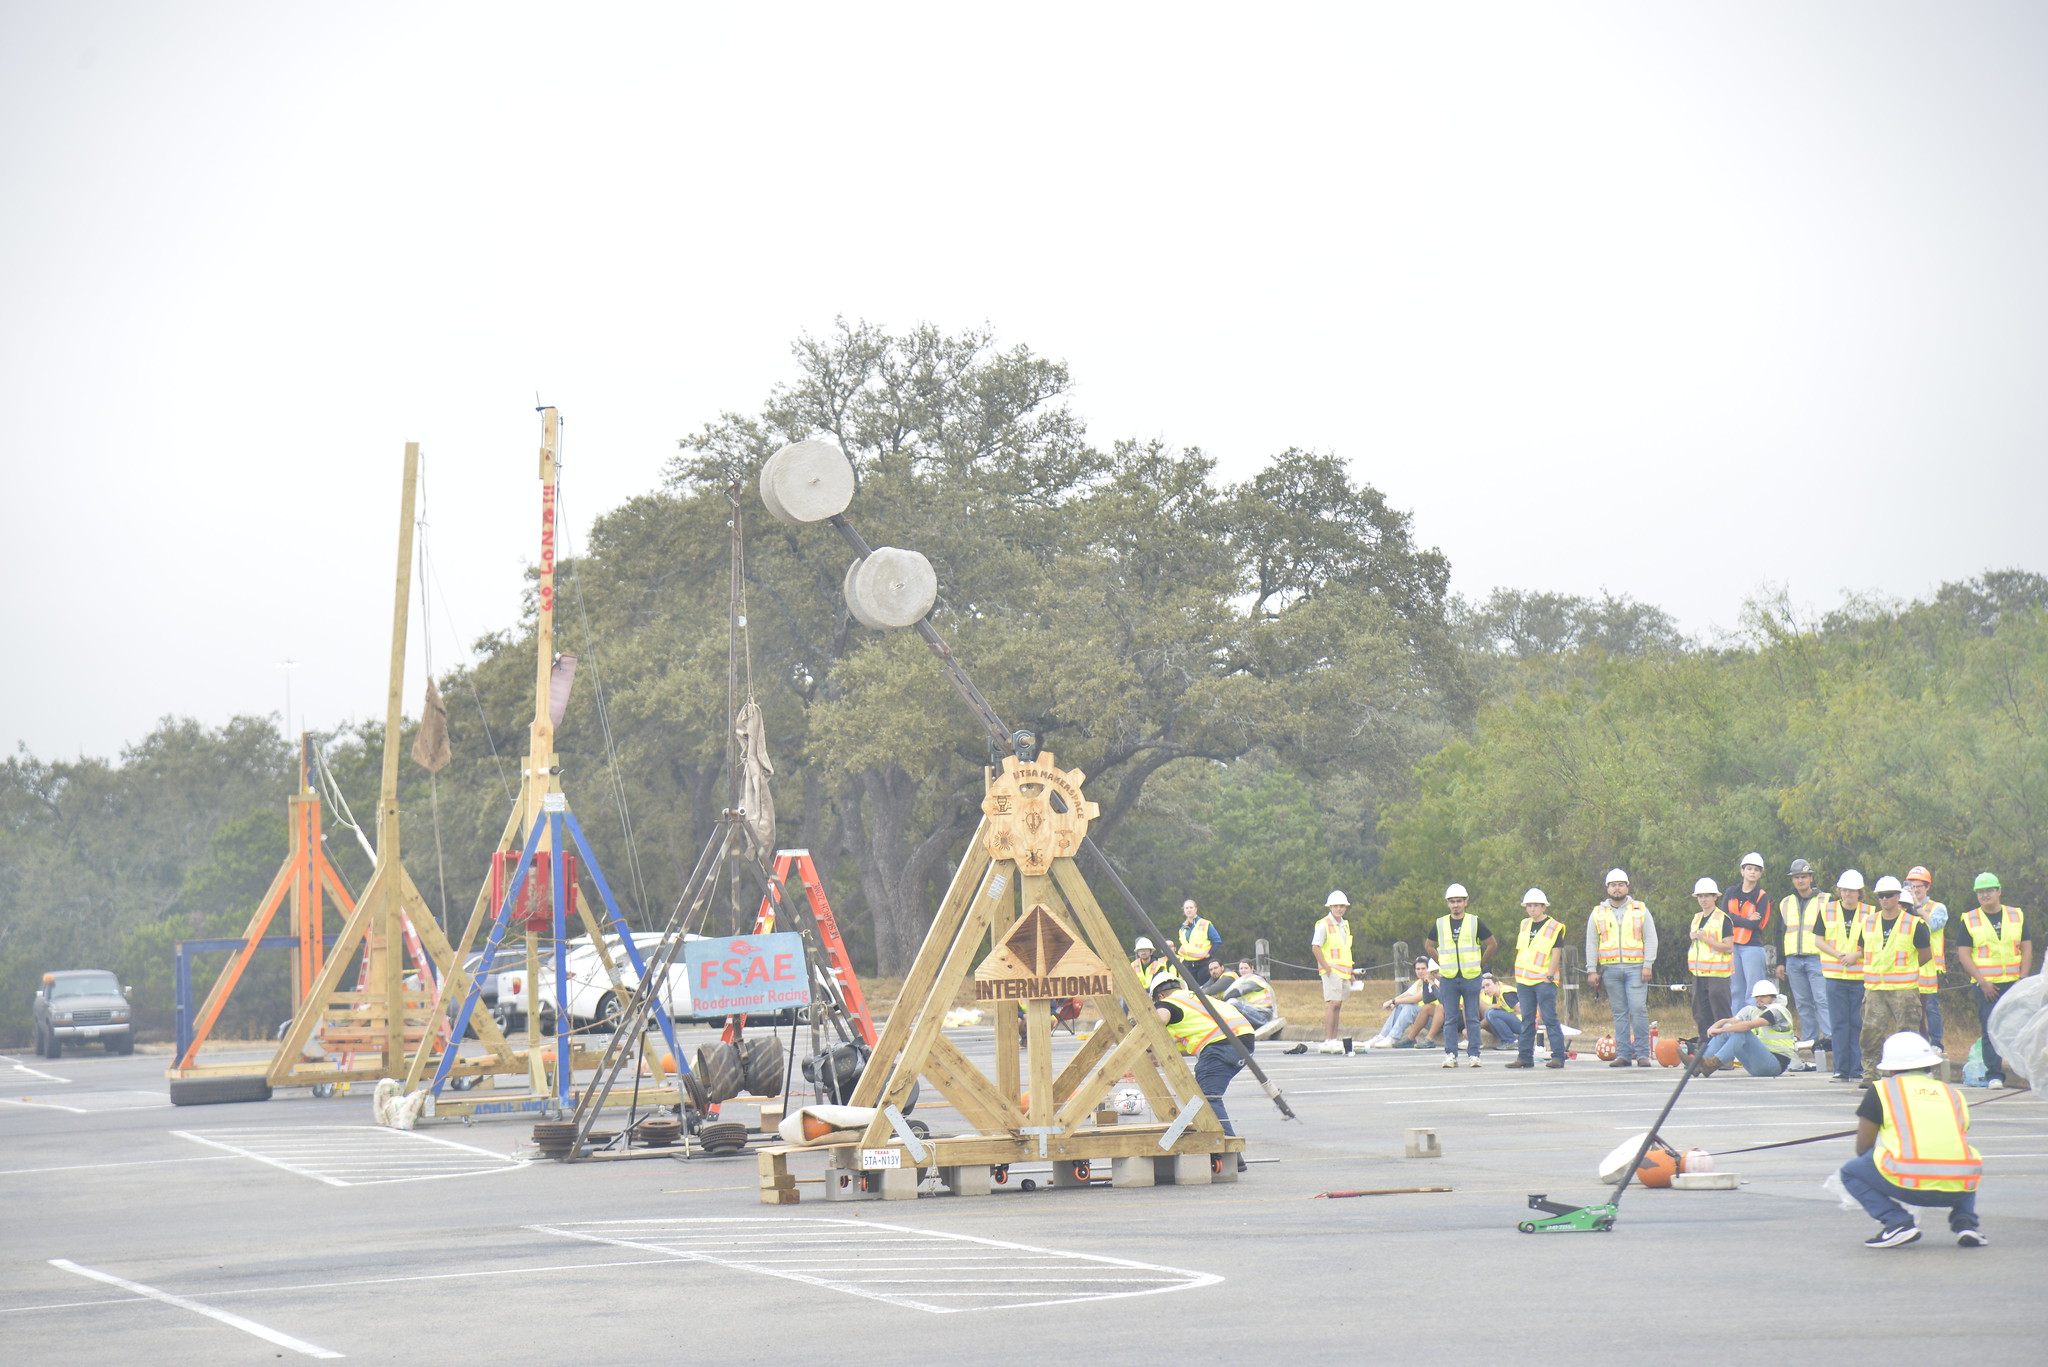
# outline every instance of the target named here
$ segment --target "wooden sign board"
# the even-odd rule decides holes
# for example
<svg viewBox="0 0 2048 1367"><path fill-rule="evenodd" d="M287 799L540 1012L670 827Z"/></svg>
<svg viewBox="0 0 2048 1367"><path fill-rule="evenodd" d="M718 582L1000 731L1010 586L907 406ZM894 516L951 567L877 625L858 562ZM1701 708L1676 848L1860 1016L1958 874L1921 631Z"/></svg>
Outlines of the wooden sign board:
<svg viewBox="0 0 2048 1367"><path fill-rule="evenodd" d="M975 995L978 1001L1012 1000L1017 1001L1060 999L1107 995L1113 991L1109 967L1042 903L1032 905L974 971Z"/></svg>

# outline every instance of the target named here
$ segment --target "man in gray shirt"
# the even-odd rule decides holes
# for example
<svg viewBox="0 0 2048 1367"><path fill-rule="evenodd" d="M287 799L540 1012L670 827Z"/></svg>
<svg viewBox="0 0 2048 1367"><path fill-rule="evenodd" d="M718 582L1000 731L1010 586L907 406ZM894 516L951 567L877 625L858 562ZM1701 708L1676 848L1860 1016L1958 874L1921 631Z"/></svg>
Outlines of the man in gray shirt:
<svg viewBox="0 0 2048 1367"><path fill-rule="evenodd" d="M1631 896L1631 883L1625 871L1616 867L1606 877L1606 900L1597 904L1587 920L1585 960L1589 985L1603 988L1612 1012L1616 1056L1609 1067L1651 1067L1647 991L1658 950L1657 926L1644 904Z"/></svg>

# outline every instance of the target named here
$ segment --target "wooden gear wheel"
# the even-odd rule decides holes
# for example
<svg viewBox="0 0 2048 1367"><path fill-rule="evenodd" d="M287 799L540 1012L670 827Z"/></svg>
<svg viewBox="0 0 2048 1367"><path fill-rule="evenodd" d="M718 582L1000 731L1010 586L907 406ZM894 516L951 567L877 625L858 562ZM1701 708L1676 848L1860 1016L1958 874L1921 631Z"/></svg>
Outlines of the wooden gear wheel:
<svg viewBox="0 0 2048 1367"><path fill-rule="evenodd" d="M1043 751L1035 760L1023 761L1013 755L1004 757L1002 771L989 777L982 809L988 819L986 845L993 860L1014 861L1022 874L1035 876L1047 873L1055 859L1073 857L1079 850L1090 822L1099 814L1099 805L1081 797L1082 770L1059 771L1053 752ZM1065 810L1055 810L1052 793L1060 793Z"/></svg>

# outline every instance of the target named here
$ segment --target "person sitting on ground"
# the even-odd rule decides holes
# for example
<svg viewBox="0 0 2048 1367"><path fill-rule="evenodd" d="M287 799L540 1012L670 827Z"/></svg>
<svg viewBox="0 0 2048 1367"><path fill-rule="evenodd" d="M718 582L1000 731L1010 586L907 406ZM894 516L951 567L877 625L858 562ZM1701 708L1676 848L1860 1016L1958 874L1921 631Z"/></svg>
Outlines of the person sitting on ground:
<svg viewBox="0 0 2048 1367"><path fill-rule="evenodd" d="M1857 1110L1856 1155L1838 1171L1843 1187L1881 1227L1864 1246L1888 1249L1918 1240L1921 1232L1904 1206L1948 1208L1950 1228L1961 1248L1981 1247L1988 1241L1980 1231L1974 1202L1982 1171L1982 1158L1968 1143L1969 1111L1963 1096L1928 1071L1943 1064L1944 1055L1917 1033L1904 1030L1884 1040L1877 1085L1864 1093Z"/></svg>
<svg viewBox="0 0 2048 1367"><path fill-rule="evenodd" d="M1375 1048L1415 1048L1417 1033L1427 1029L1429 1023L1423 1012L1432 1007L1440 1018L1441 1007L1435 998L1436 987L1430 972L1431 961L1423 957L1414 963L1415 977L1399 994L1382 1002L1390 1014L1378 1034L1364 1043L1362 1048L1368 1051Z"/></svg>
<svg viewBox="0 0 2048 1367"><path fill-rule="evenodd" d="M1520 1026L1517 1014L1518 995L1512 985L1501 984L1491 972L1482 975L1480 992L1484 1023L1500 1047L1514 1049L1519 1048Z"/></svg>
<svg viewBox="0 0 2048 1367"><path fill-rule="evenodd" d="M1699 1067L1700 1076L1708 1076L1738 1059L1746 1071L1757 1077L1776 1077L1796 1062L1796 1031L1791 1011L1780 1001L1780 989L1770 977L1761 977L1751 986L1753 1001L1733 1017L1716 1021L1707 1031L1702 1043L1705 1055Z"/></svg>
<svg viewBox="0 0 2048 1367"><path fill-rule="evenodd" d="M1270 982L1256 971L1252 960L1239 960L1237 973L1220 994L1235 1005L1255 1027L1263 1027L1272 1020L1275 1012L1275 999Z"/></svg>
<svg viewBox="0 0 2048 1367"><path fill-rule="evenodd" d="M1221 995L1235 979L1236 974L1220 960L1210 961L1207 975L1201 982L1204 991L1212 995Z"/></svg>

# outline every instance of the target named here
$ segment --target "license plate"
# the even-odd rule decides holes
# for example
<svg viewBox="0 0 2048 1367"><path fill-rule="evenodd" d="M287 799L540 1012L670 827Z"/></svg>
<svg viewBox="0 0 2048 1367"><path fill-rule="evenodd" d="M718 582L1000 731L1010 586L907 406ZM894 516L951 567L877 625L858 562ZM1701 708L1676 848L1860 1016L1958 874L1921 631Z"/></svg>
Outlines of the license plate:
<svg viewBox="0 0 2048 1367"><path fill-rule="evenodd" d="M94 1038L100 1035L101 1031L101 1027L85 1027L82 1032L84 1037L89 1038Z"/></svg>

